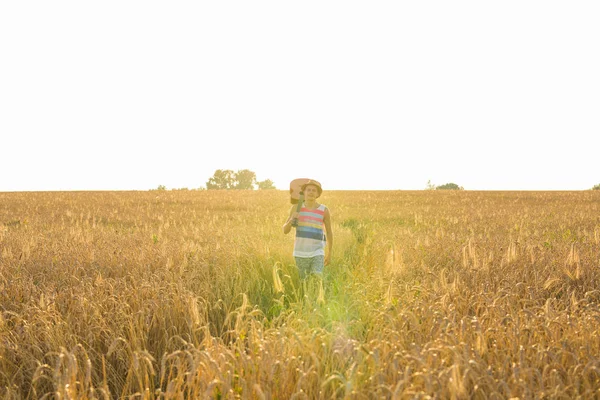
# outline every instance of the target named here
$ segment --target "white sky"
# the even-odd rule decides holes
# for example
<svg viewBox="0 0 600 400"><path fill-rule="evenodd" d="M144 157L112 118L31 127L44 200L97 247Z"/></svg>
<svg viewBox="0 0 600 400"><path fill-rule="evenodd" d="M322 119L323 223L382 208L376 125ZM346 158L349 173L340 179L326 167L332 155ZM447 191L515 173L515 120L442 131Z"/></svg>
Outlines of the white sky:
<svg viewBox="0 0 600 400"><path fill-rule="evenodd" d="M0 191L41 190L112 190L193 187L203 186L216 169L252 169L260 180L269 178L282 190L295 178L310 177L321 181L325 189L424 189L429 178L435 184L453 182L474 190L585 190L600 182L600 1L294 1L74 1L6 1L0 2Z"/></svg>

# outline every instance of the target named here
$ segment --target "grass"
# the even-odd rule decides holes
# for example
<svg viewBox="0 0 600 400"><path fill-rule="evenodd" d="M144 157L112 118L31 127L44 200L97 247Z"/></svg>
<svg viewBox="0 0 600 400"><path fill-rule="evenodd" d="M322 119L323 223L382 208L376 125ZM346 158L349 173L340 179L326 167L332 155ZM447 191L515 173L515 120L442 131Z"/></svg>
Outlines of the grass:
<svg viewBox="0 0 600 400"><path fill-rule="evenodd" d="M600 396L600 196L597 191L571 192L386 192L325 192L321 200L332 209L335 238L334 256L323 280L300 281L291 256L293 237L280 231L289 209L287 193L279 191L155 191L141 192L0 193L0 397L8 399L33 398L347 398L567 398Z"/></svg>

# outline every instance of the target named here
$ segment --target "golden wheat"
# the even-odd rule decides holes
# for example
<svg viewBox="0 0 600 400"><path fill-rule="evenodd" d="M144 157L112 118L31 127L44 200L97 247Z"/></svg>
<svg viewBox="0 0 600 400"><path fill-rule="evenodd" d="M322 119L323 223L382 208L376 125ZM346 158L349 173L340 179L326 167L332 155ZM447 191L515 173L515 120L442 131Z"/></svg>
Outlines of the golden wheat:
<svg viewBox="0 0 600 400"><path fill-rule="evenodd" d="M593 192L325 192L322 199L333 211L335 239L334 257L322 280L313 278L301 283L291 257L293 236L280 233L288 208L287 193L279 191L0 193L0 395L4 398L280 398L482 398L600 397L600 219L600 194Z"/></svg>

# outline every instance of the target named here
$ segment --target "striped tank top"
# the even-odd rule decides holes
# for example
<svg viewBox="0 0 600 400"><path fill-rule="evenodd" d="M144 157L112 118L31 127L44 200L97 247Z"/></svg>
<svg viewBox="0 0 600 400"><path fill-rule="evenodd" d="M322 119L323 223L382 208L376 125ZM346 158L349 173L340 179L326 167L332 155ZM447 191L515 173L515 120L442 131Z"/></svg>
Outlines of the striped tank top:
<svg viewBox="0 0 600 400"><path fill-rule="evenodd" d="M326 238L324 232L324 218L326 206L321 203L317 209L309 209L303 206L299 212L298 223L296 230L296 235L293 255L296 257L306 258L321 255L325 255L325 248Z"/></svg>

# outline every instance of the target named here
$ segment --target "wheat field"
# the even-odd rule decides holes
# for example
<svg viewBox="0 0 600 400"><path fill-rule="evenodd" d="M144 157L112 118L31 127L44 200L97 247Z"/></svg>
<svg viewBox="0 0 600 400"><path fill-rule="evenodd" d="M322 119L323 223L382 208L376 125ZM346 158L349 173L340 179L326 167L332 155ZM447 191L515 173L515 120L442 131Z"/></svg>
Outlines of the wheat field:
<svg viewBox="0 0 600 400"><path fill-rule="evenodd" d="M334 255L321 281L316 278L300 281L292 259L293 235L283 235L281 228L289 210L288 194L283 191L153 191L145 192L108 192L0 193L0 398L97 399L213 399L411 399L600 398L600 192L328 191L319 199L331 209L335 238Z"/></svg>

